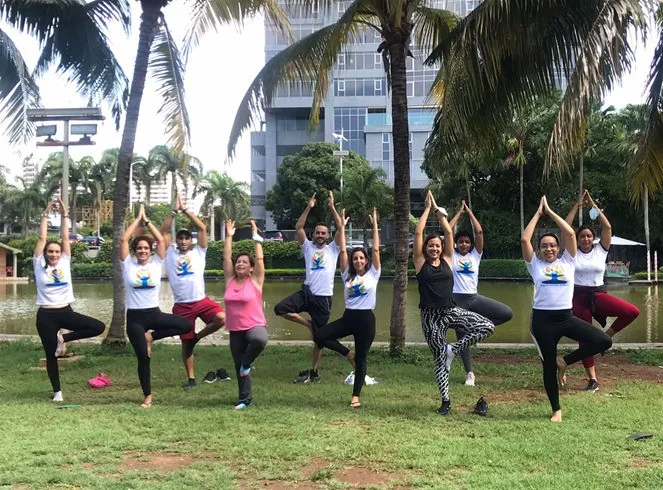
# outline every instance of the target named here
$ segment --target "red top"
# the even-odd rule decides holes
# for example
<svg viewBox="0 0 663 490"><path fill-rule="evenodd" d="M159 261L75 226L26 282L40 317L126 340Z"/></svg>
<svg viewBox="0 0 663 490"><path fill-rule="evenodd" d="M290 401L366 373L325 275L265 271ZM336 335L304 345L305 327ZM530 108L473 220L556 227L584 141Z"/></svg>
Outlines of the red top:
<svg viewBox="0 0 663 490"><path fill-rule="evenodd" d="M256 326L266 326L267 323L264 314L262 296L262 291L257 288L249 276L240 286L234 277L227 286L224 295L224 300L226 312L226 329L229 331L241 331L248 330Z"/></svg>

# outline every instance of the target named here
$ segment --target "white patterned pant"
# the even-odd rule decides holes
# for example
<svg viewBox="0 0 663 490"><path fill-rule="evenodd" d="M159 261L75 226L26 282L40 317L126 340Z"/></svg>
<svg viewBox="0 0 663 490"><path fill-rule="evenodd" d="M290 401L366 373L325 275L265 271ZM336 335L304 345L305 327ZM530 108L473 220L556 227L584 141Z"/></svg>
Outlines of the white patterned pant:
<svg viewBox="0 0 663 490"><path fill-rule="evenodd" d="M434 356L435 372L435 377L442 401L449 400L449 372L446 367L447 353L446 347L448 343L446 339L446 335L449 328L454 329L459 339L454 343L450 343L452 352L456 354L484 339L493 333L495 326L490 320L476 313L457 307L450 308L426 308L420 310L422 325L424 336Z"/></svg>

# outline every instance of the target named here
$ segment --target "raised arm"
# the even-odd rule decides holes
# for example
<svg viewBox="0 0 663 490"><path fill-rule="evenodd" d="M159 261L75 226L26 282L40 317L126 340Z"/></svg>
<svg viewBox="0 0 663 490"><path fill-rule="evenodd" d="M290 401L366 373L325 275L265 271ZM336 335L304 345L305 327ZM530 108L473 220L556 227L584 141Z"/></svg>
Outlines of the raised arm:
<svg viewBox="0 0 663 490"><path fill-rule="evenodd" d="M254 220L251 220L252 232L252 238L254 242L255 252L255 266L252 275L253 280L257 287L262 290L265 277L265 269L263 248L262 246L263 238L259 235L257 226Z"/></svg>
<svg viewBox="0 0 663 490"><path fill-rule="evenodd" d="M191 220L198 230L197 245L203 248L207 248L208 244L207 227L204 222L191 211L186 208L183 203L180 196L178 196L178 203L180 211L188 218Z"/></svg>
<svg viewBox="0 0 663 490"><path fill-rule="evenodd" d="M171 245L170 239L175 237L170 237L170 232L173 221L179 212L179 208L180 200L178 194L178 202L175 208L174 207L164 221L159 229L160 234L162 235L163 239L166 249Z"/></svg>
<svg viewBox="0 0 663 490"><path fill-rule="evenodd" d="M120 244L120 258L123 262L130 254L129 247L129 241L137 228L140 224L143 218L143 213L139 212L136 218L126 229L121 239ZM141 205L141 210L143 209Z"/></svg>
<svg viewBox="0 0 663 490"><path fill-rule="evenodd" d="M470 219L474 233L474 248L479 254L483 254L484 244L484 237L483 230L478 220L471 210L463 200L463 204Z"/></svg>
<svg viewBox="0 0 663 490"><path fill-rule="evenodd" d="M379 234L378 227L378 218L376 208L374 207L372 215L369 216L373 229L372 258L373 266L376 270L380 270L381 267L380 252Z"/></svg>
<svg viewBox="0 0 663 490"><path fill-rule="evenodd" d="M224 279L227 286L234 277L234 268L232 260L232 238L235 233L235 222L228 219L225 225L225 235L223 257L223 263Z"/></svg>
<svg viewBox="0 0 663 490"><path fill-rule="evenodd" d="M305 224L309 213L311 209L315 206L316 200L314 194L308 203L306 208L300 216L295 226L297 238L300 245L303 245L306 240Z"/></svg>
<svg viewBox="0 0 663 490"><path fill-rule="evenodd" d="M68 214L66 214L66 209L60 197L57 197L57 200L60 211L61 219L61 240L62 252L71 258L71 245L70 240L69 227Z"/></svg>
<svg viewBox="0 0 663 490"><path fill-rule="evenodd" d="M521 238L521 244L523 259L528 263L532 261L535 252L532 243L532 238L537 224L540 218L543 214L543 199L542 197L539 207L525 229L523 231Z"/></svg>
<svg viewBox="0 0 663 490"><path fill-rule="evenodd" d="M40 227L39 237L34 250L34 257L38 257L44 253L44 249L47 241L48 225L48 217L55 201L50 201L43 212ZM63 208L60 212L64 212Z"/></svg>
<svg viewBox="0 0 663 490"><path fill-rule="evenodd" d="M340 229L337 223L337 229L340 230L340 242L338 245L340 250L339 255L339 262L341 273L342 273L348 268L349 262L347 251L346 241L345 236L345 226L349 220L349 217L346 218L345 213L345 209L342 209L340 219Z"/></svg>
<svg viewBox="0 0 663 490"><path fill-rule="evenodd" d="M462 203L457 212L453 217L449 223L452 229L453 230L462 216L463 212L465 212L465 201L462 201Z"/></svg>
<svg viewBox="0 0 663 490"><path fill-rule="evenodd" d="M157 241L156 253L162 260L165 258L167 247L164 237L160 232L158 228L148 219L145 213L144 205L141 205L140 213L142 217L143 224L146 226L153 236Z"/></svg>
<svg viewBox="0 0 663 490"><path fill-rule="evenodd" d="M329 206L333 216L336 228L336 233L334 239L336 244L340 249L341 243L345 243L345 233L344 224L341 217L337 211L335 207L333 192L329 190ZM345 269L341 268L342 272Z"/></svg>
<svg viewBox="0 0 663 490"><path fill-rule="evenodd" d="M611 224L601 209L596 205L591 196L587 190L585 190L585 193L590 206L598 211L599 215L598 217L602 228L601 234L600 243L605 250L609 249L611 244L612 232Z"/></svg>
<svg viewBox="0 0 663 490"><path fill-rule="evenodd" d="M585 190L574 204L569 212L566 217L565 220L569 225L573 226L573 222L576 216L579 209L587 195L587 190Z"/></svg>
<svg viewBox="0 0 663 490"><path fill-rule="evenodd" d="M447 211L442 207L438 207L434 198L431 192L432 205L435 210L438 220L443 230L444 237L443 252L443 256L448 263L451 264L454 250L454 246L453 231L447 219Z"/></svg>
<svg viewBox="0 0 663 490"><path fill-rule="evenodd" d="M543 205L545 213L560 227L562 244L572 257L575 257L577 252L577 242L574 230L567 222L553 211L548 205L546 197L543 195Z"/></svg>
<svg viewBox="0 0 663 490"><path fill-rule="evenodd" d="M413 260L415 267L415 272L418 273L425 263L425 255L423 249L424 238L423 235L428 217L432 206L432 195L430 191L426 194L425 201L425 208L415 228L413 246Z"/></svg>

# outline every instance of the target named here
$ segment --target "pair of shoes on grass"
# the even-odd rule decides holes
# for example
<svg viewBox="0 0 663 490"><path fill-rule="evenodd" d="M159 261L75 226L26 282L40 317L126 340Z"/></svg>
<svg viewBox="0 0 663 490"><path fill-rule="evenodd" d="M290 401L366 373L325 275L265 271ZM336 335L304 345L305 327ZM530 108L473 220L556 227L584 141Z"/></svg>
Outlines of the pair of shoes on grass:
<svg viewBox="0 0 663 490"><path fill-rule="evenodd" d="M353 371L345 378L344 383L347 385L352 385L354 384L355 376L354 371ZM374 385L378 383L376 379L366 375L364 381L364 385Z"/></svg>
<svg viewBox="0 0 663 490"><path fill-rule="evenodd" d="M224 368L219 368L216 372L212 371L208 372L203 379L203 383L213 383L217 381L227 381L231 379L227 372Z"/></svg>

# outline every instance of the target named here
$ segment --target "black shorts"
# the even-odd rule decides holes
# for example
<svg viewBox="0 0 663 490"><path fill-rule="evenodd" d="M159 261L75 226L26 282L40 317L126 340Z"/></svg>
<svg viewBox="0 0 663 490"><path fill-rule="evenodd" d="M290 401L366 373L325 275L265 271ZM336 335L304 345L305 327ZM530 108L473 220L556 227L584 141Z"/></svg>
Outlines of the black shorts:
<svg viewBox="0 0 663 490"><path fill-rule="evenodd" d="M312 294L310 288L306 285L302 285L300 290L287 297L276 305L274 309L275 314L281 316L288 313L295 313L308 312L311 318L313 332L327 324L330 316L332 304L332 296L316 296Z"/></svg>

